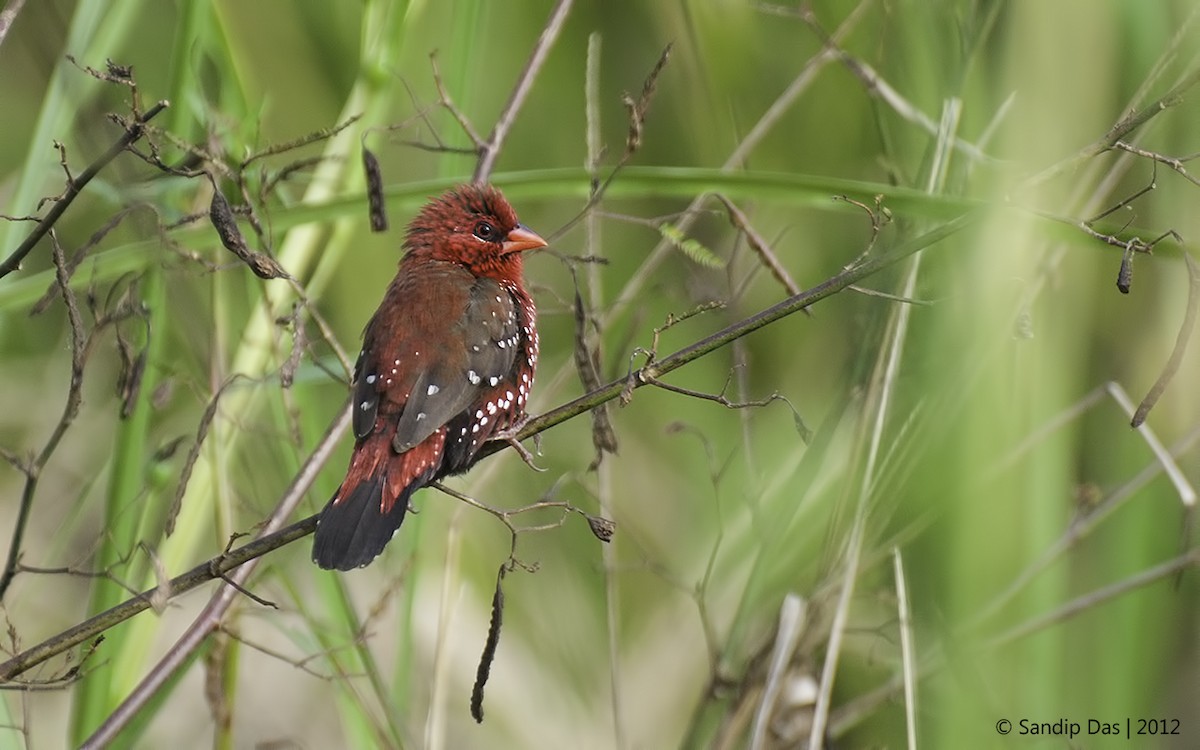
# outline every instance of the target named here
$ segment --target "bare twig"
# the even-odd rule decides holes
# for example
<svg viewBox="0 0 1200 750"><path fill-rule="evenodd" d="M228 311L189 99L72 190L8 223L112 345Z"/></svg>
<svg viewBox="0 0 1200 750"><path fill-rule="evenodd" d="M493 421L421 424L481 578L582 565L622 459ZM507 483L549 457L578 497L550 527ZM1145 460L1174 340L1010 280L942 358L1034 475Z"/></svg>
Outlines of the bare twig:
<svg viewBox="0 0 1200 750"><path fill-rule="evenodd" d="M670 58L673 45L668 44L663 50L651 71L644 81L640 95L636 100L627 93L623 93L622 101L627 111L629 127L624 150L616 165L610 170L608 176L601 182L595 174L598 165L599 151L594 152L589 159L589 169L593 172L591 192L587 201L572 218L558 228L548 239L552 243L571 229L586 216L590 216L595 208L601 201L618 174L625 168L642 146L644 126L657 84L657 80Z"/></svg>
<svg viewBox="0 0 1200 750"><path fill-rule="evenodd" d="M5 566L0 578L0 601L4 596L16 575L24 536L41 472L77 415L82 401L82 382L89 340L74 293L69 286L69 277L64 253L55 233L51 228L49 233L52 244L52 256L56 271L56 279L65 302L71 334L71 378L63 413L42 451L26 472L26 480Z"/></svg>
<svg viewBox="0 0 1200 750"><path fill-rule="evenodd" d="M1081 540L1085 538L1105 519L1122 507L1140 490L1165 471L1178 471L1173 458L1191 450L1200 440L1200 428L1196 428L1176 442L1166 453L1166 459L1156 454L1151 462L1126 482L1110 492L1085 514L1078 516L1057 540L1031 563L1001 592L995 596L974 615L966 628L974 628L995 615L1039 575ZM1097 395L1102 398L1107 389L1101 386L1039 431L1039 437L1047 435L1051 427L1056 428L1095 403ZM996 473L989 472L982 478L985 482L994 480ZM1000 463L1004 466L1011 465L1015 455ZM1133 408L1126 397L1129 414Z"/></svg>
<svg viewBox="0 0 1200 750"><path fill-rule="evenodd" d="M1180 497L1182 504L1188 508L1196 506L1197 492L1171 454L1162 444L1153 430L1142 422L1135 427L1156 458L1162 465ZM1130 418L1132 423L1137 417L1137 413L1126 391L1116 381L1110 381L1105 386L1107 391Z"/></svg>
<svg viewBox="0 0 1200 750"><path fill-rule="evenodd" d="M880 99L902 118L916 125L930 135L938 136L940 131L938 124L930 117L896 91L873 67L842 49L837 41L830 37L818 21L812 12L800 13L801 18L825 45L835 50L839 59L860 82L867 93ZM953 147L971 160L980 161L996 161L978 146L955 136L952 139Z"/></svg>
<svg viewBox="0 0 1200 750"><path fill-rule="evenodd" d="M1196 154L1185 157L1171 157L1152 151L1140 148L1122 141L1118 141L1113 144L1114 149L1120 150L1150 159L1156 163L1161 163L1175 171L1194 185L1200 186L1200 179L1189 173L1184 165L1186 161L1196 158Z"/></svg>
<svg viewBox="0 0 1200 750"><path fill-rule="evenodd" d="M444 86L437 63L436 52L430 54L430 62L435 83L442 106L448 110L474 145L474 151L481 159L487 144L475 130L469 119L455 104L448 91Z"/></svg>
<svg viewBox="0 0 1200 750"><path fill-rule="evenodd" d="M11 0L0 13L0 46L4 42L13 23L22 10L25 0Z"/></svg>
<svg viewBox="0 0 1200 750"><path fill-rule="evenodd" d="M1105 135L1082 149L1074 155L1051 166L1026 181L1026 186L1035 186L1072 169L1079 164L1110 149L1115 148L1117 144L1161 112L1182 102L1184 94L1200 81L1200 66L1196 66L1184 74L1177 84L1161 97L1138 110L1131 113L1113 125Z"/></svg>
<svg viewBox="0 0 1200 750"><path fill-rule="evenodd" d="M1046 614L1012 628L991 639L987 645L991 648L996 648L1045 629L1129 592L1156 582L1186 569L1200 565L1200 549L1194 549L1177 557L1122 580L1076 598Z"/></svg>
<svg viewBox="0 0 1200 750"><path fill-rule="evenodd" d="M243 171L254 162L258 160L283 153L331 138L352 125L360 119L361 115L357 114L349 117L344 121L328 128L319 129L289 141L273 144L266 148L250 155L241 162L239 172Z"/></svg>
<svg viewBox="0 0 1200 750"><path fill-rule="evenodd" d="M127 123L123 134L110 148L93 162L74 179L69 181L63 194L57 198L45 216L28 236L7 259L0 263L0 279L19 268L24 258L55 224L86 185L109 163L119 154L141 138L145 132L144 125L168 107L168 102L164 100L158 102L143 114Z"/></svg>
<svg viewBox="0 0 1200 750"><path fill-rule="evenodd" d="M316 515L284 528L284 521L294 510L328 460L340 438L350 424L350 412L348 402L283 495L273 512L260 529L254 541L223 557L215 569L230 573L231 582L242 586L256 568L258 558L270 550L311 533L316 527ZM181 637L124 701L81 747L88 748L105 747L187 661L209 634L219 627L225 614L236 598L237 590L229 585L221 587ZM211 579L214 568L207 562L182 577L193 587ZM148 606L149 596L149 592L117 607L134 607L132 612L122 613L121 620ZM0 665L0 680L11 677L9 666L23 655ZM180 582L176 580L172 582L173 594L179 591ZM146 597L145 605L139 607L132 602L140 602ZM97 617L109 615L115 608Z"/></svg>
<svg viewBox="0 0 1200 750"><path fill-rule="evenodd" d="M198 424L196 437L184 462L172 502L168 509L164 522L164 535L168 537L173 534L176 520L182 506L182 502L195 464L199 458L206 436L214 418L221 398L226 391L243 376L235 373L222 384L209 400Z"/></svg>
<svg viewBox="0 0 1200 750"><path fill-rule="evenodd" d="M722 165L722 171L732 171L741 167L751 153L809 87L822 69L836 58L835 47L827 43L821 51L805 62L794 79L763 114ZM656 245L639 267L608 311L606 319L611 319L638 298L653 272L668 256L673 245L665 236ZM860 0L859 4L849 13L830 38L833 43L840 43L854 30L873 0ZM703 204L705 196L698 196L690 203L676 227L682 233L686 234L695 219L696 213Z"/></svg>
<svg viewBox="0 0 1200 750"><path fill-rule="evenodd" d="M473 182L480 184L487 183L509 131L550 50L561 31L574 0L558 0L535 45L532 52L488 138L482 145L482 150L473 177Z"/></svg>
<svg viewBox="0 0 1200 750"><path fill-rule="evenodd" d="M888 267L961 230L980 218L980 213L967 214L839 274L818 285L670 355L652 362L632 374L633 388L641 386L747 334L845 289L848 285ZM241 584L253 571L256 558L307 535L315 529L316 514L282 529L283 518L292 511L326 461L349 422L348 403L303 467L254 541L221 556L216 565L223 573L236 569L232 578ZM222 587L191 627L93 739L99 741L109 737L127 723L163 681L186 661L188 655L218 623L237 594L232 588ZM147 591L0 664L0 680L8 680L147 608L153 591ZM524 440L618 397L627 386L627 378L621 377L590 393L528 421L516 438ZM552 506L587 515L568 503L538 503L523 509L500 511L454 492L450 493L497 516L514 532L558 527L562 521L537 527L515 527L509 518L518 513ZM192 589L213 578L211 560L170 581L172 597ZM505 445L492 440L484 445L477 457L483 458L501 450Z"/></svg>
<svg viewBox="0 0 1200 750"><path fill-rule="evenodd" d="M892 550L894 566L894 574L897 603L904 685L907 746L909 750L917 750L916 728L917 724L916 685L918 677L911 619L911 609L900 548L896 545Z"/></svg>
<svg viewBox="0 0 1200 750"><path fill-rule="evenodd" d="M1131 420L1131 426L1136 428L1140 427L1177 372L1181 363L1194 329L1198 310L1200 310L1200 268L1186 249L1183 254L1189 277L1188 297L1184 314L1173 351L1158 378L1138 407Z"/></svg>
<svg viewBox="0 0 1200 750"><path fill-rule="evenodd" d="M781 283L789 295L794 295L800 293L800 288L777 258L769 244L754 228L745 214L732 201L722 194L716 194L717 198L724 204L728 212L730 221L734 226L745 235L750 246L762 262L770 271L777 281Z"/></svg>

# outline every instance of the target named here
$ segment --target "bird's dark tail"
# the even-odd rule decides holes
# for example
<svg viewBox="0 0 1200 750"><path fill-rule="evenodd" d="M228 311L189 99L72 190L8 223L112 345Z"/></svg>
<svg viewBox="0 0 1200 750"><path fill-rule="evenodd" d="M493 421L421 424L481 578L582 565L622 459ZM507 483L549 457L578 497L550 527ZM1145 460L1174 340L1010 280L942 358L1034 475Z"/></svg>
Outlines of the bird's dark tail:
<svg viewBox="0 0 1200 750"><path fill-rule="evenodd" d="M392 450L390 436L379 431L364 439L356 446L345 481L321 513L314 538L312 558L323 569L349 570L366 565L379 555L402 524L412 493L430 481L440 465L444 429L408 452L397 454Z"/></svg>
<svg viewBox="0 0 1200 750"><path fill-rule="evenodd" d="M345 496L338 495L327 504L320 516L314 538L312 557L315 563L325 569L349 570L366 565L379 555L401 525L407 509L411 489L405 489L386 513L382 512L382 496L386 483L385 476L379 475L361 482L349 490Z"/></svg>

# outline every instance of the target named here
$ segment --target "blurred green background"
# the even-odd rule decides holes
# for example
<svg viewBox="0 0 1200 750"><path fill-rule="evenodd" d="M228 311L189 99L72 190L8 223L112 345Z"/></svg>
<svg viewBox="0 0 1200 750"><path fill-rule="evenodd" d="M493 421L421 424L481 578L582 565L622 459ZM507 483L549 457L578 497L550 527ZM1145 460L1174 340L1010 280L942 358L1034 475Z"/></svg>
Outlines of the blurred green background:
<svg viewBox="0 0 1200 750"><path fill-rule="evenodd" d="M526 264L540 309L542 356L531 412L542 413L583 393L573 362L575 284L567 256L602 255L608 263L574 266L582 297L599 330L604 381L623 376L666 319L718 300L724 304L663 331L657 353L668 354L787 297L714 198L681 217L694 197L716 191L734 200L800 287L814 286L853 262L872 242L870 214L834 196L882 206L875 254L940 228L977 205L992 209L917 257L873 276L850 289L686 366L665 381L735 401L787 398L744 410L647 386L610 411L620 448L594 469L590 421L582 416L543 434L537 474L506 450L450 484L494 507L561 499L617 522L614 542L602 546L579 516L517 537L516 558L539 569L507 576L505 622L479 726L467 713L498 566L508 558L511 537L498 519L430 489L380 560L345 576L314 568L306 539L271 553L249 585L276 610L243 598L203 653L120 737L122 746L530 748L803 747L821 685L820 722L837 748L906 747L910 720L917 747L1067 747L1067 738L1020 736L1020 722L1166 720L1176 736L1075 737L1073 747L1198 747L1200 683L1195 537L1180 494L1105 384L1142 398L1166 363L1184 315L1189 279L1181 251L1200 233L1199 187L1165 166L1124 152L1073 159L1129 112L1147 106L1200 66L1196 2L915 0L766 5L736 1L601 2L576 1L512 128L494 174L525 223L549 237L582 210L590 192L587 75L590 44L600 178L621 158L630 124L620 94L637 94L668 42L674 53L659 78L638 150L595 212ZM470 177L475 157L416 148L411 142L471 145L438 100L428 57L433 51L449 94L482 135L490 132L552 9L551 2L37 0L26 4L0 47L0 207L21 217L64 188L55 139L76 175L121 134L105 113L129 114L127 87L97 81L74 65L132 64L143 106L170 99L148 139L174 164L190 142L223 165L362 115L339 135L257 161L243 172L266 242L241 229L300 281L311 304L297 315L309 344L288 387L280 379L295 344L292 286L255 277L222 248L205 218L161 230L209 207L210 182L164 175L126 153L101 173L55 228L69 257L126 206L139 206L91 247L73 279L87 325L125 303L139 315L96 333L85 368L82 409L40 474L21 563L59 573L21 572L3 598L6 652L17 652L223 551L231 533L255 531L344 402L346 373L307 309L318 312L349 357L395 266L403 225L426 198ZM204 605L212 585L112 628L76 676L47 690L3 692L3 747L75 747L110 714ZM61 298L29 315L54 279L46 240L0 286L0 449L17 463L42 451L62 413L71 374L70 328ZM1192 346L1147 424L1190 478L1200 473L1198 357ZM1143 149L1178 158L1200 151L1200 92L1190 91L1126 139ZM1132 295L1114 289L1121 253L1077 226L1149 185L1157 186L1096 226L1124 237L1180 233L1136 260ZM359 159L363 135L382 163L392 230L369 232ZM173 534L163 528L211 398L233 374L199 446ZM0 462L0 530L13 529L26 475ZM299 512L316 513L340 481L350 448L346 439ZM145 357L144 377L122 418L120 340ZM662 242L661 223L679 225L716 258L707 264ZM1087 599L1186 554L1185 572ZM19 677L54 683L80 662L78 649ZM778 626L787 595L805 604L795 640ZM0 257L7 257L32 225L0 223ZM519 526L558 522L558 510L513 516ZM841 28L841 55L822 53L822 35Z"/></svg>

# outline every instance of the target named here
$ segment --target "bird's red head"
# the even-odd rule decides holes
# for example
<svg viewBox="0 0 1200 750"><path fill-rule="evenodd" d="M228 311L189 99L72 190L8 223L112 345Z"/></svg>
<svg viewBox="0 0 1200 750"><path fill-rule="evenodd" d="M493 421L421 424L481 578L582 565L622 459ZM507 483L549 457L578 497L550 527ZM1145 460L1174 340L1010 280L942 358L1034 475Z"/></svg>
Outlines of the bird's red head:
<svg viewBox="0 0 1200 750"><path fill-rule="evenodd" d="M522 267L521 255L523 251L546 247L546 242L539 235L519 224L515 212L500 191L490 186L466 185L448 192L426 205L409 226L405 241L406 251L415 258L430 259L456 263L466 267L476 276L512 280L520 279Z"/></svg>

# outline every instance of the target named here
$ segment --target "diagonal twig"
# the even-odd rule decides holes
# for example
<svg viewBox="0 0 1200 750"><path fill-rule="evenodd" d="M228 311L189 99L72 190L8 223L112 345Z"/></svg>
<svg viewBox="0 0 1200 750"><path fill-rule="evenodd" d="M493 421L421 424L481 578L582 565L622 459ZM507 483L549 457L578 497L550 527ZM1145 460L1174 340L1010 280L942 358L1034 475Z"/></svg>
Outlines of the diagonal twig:
<svg viewBox="0 0 1200 750"><path fill-rule="evenodd" d="M1193 332L1200 304L1200 268L1186 249L1183 254L1189 277L1189 290L1184 317L1179 330L1175 346L1159 377L1139 405L1131 420L1131 426L1135 428L1140 427L1177 372Z"/></svg>
<svg viewBox="0 0 1200 750"><path fill-rule="evenodd" d="M983 215L974 211L896 247L889 252L847 269L818 285L670 355L649 364L594 391L528 421L515 438L522 441L619 397L631 380L636 389L749 333L843 290L850 285L966 228ZM309 487L349 423L348 403L290 486L254 541L200 565L170 582L172 596L177 596L212 579L213 568L225 572L238 568L231 577L240 584L253 572L255 559L311 533L316 528L316 514L281 529L282 519L291 512ZM150 590L0 663L0 681L10 679L150 607ZM185 661L188 648L194 649L217 624L237 592L224 586L150 676L156 680L150 687L144 681L129 699L139 705L118 710L123 714L109 718L119 723L97 737L109 737L129 720L159 684ZM506 442L494 441L485 444L478 455L480 459L504 449Z"/></svg>
<svg viewBox="0 0 1200 750"><path fill-rule="evenodd" d="M119 154L141 138L145 132L144 125L168 107L169 103L164 100L158 102L143 114L127 123L123 134L111 147L76 177L68 181L64 194L57 199L45 216L10 256L0 263L0 279L18 269L25 257L55 224L86 185L109 163Z"/></svg>
<svg viewBox="0 0 1200 750"><path fill-rule="evenodd" d="M514 121L534 81L563 26L574 0L558 0L534 47L531 55L520 75L501 114L498 118L489 137L481 146L481 153L472 180L477 184L487 183L496 161Z"/></svg>
<svg viewBox="0 0 1200 750"><path fill-rule="evenodd" d="M194 586L229 571L225 582L180 638L129 695L81 747L86 748L105 748L174 674L188 662L191 656L210 634L219 628L225 615L247 580L257 567L257 560L268 551L312 532L316 526L316 515L284 528L284 524L313 483L349 425L350 409L347 403L300 470L259 532L255 541L201 565L186 574ZM146 602L137 611L148 606L152 592L147 592L130 602ZM0 666L0 680L8 677L5 671L11 661Z"/></svg>

